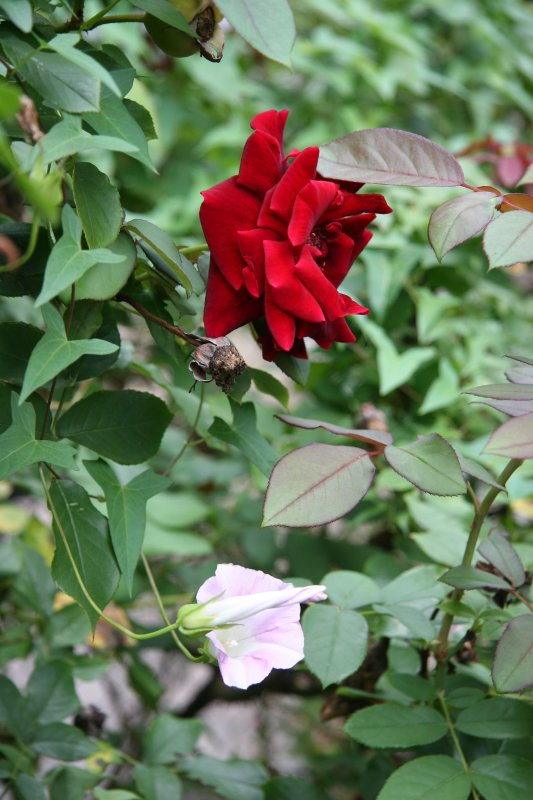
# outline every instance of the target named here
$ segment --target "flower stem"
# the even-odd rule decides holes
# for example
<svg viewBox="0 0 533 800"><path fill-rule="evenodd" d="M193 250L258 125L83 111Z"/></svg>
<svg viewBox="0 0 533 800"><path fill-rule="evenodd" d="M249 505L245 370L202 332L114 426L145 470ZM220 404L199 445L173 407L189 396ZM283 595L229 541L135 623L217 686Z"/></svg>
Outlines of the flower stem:
<svg viewBox="0 0 533 800"><path fill-rule="evenodd" d="M140 641L155 638L158 636L177 630L178 623L168 624L164 627L144 634L137 633L127 628L114 620L110 617L99 607L90 594L83 580L74 558L66 535L53 503L49 490L44 477L42 463L39 467L42 483L52 515L74 574L82 592L86 600L93 610L109 624L129 637ZM196 660L196 658L190 654L186 656L192 660ZM183 645L182 652L188 653L187 649Z"/></svg>
<svg viewBox="0 0 533 800"><path fill-rule="evenodd" d="M179 451L162 474L166 477L170 475L171 471L183 455L193 440L200 417L203 406L205 391L205 387L204 383L201 383L200 390L200 396L197 410L190 432Z"/></svg>
<svg viewBox="0 0 533 800"><path fill-rule="evenodd" d="M187 333L180 328L153 314L128 295L121 293L117 295L117 300L125 302L134 308L142 316L167 330L185 341L195 347L210 340L196 334Z"/></svg>
<svg viewBox="0 0 533 800"><path fill-rule="evenodd" d="M455 729L455 726L451 717L444 692L440 690L437 694L448 728L454 747L465 773L469 774L470 768L465 756ZM472 786L471 791L473 800L480 800L477 790Z"/></svg>
<svg viewBox="0 0 533 800"><path fill-rule="evenodd" d="M481 528L494 500L502 488L491 487L479 505L476 509L461 564L465 566L470 566L473 560ZM451 613L446 613L442 621L437 641L436 652L437 658L442 661L445 657L448 647L448 636L455 616ZM511 459L497 478L497 483L504 487L510 477L523 462L519 459ZM459 602L465 590L457 589L451 595L451 602Z"/></svg>
<svg viewBox="0 0 533 800"><path fill-rule="evenodd" d="M170 626L171 624L165 609L163 601L159 591L152 571L148 561L144 553L141 553L141 559L145 570L161 616L166 625ZM174 630L171 630L170 633L174 641L182 653L186 656L188 660L198 662L205 661L203 656L194 657L181 641Z"/></svg>

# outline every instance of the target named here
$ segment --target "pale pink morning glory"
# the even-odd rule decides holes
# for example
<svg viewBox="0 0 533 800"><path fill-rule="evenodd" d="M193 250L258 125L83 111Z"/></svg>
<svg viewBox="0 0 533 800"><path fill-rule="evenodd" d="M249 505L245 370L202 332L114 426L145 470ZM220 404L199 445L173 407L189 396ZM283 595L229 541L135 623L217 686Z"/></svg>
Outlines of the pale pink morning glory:
<svg viewBox="0 0 533 800"><path fill-rule="evenodd" d="M191 611L183 618L183 628L209 628L222 625L206 634L210 652L218 661L222 677L226 685L244 689L265 679L273 668L288 669L304 658L304 639L300 619L300 604L326 599L325 587L318 585L295 587L263 572L231 564L222 564L217 567L215 575L203 583L197 594L197 603L209 605Z"/></svg>

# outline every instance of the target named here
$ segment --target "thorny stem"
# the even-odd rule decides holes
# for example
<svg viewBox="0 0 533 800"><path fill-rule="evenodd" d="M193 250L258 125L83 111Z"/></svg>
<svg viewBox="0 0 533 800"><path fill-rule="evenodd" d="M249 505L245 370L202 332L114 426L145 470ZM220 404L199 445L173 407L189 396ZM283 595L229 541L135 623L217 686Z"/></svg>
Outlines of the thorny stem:
<svg viewBox="0 0 533 800"><path fill-rule="evenodd" d="M201 344L209 341L207 338L194 334L189 333L159 317L146 309L135 300L129 296L122 293L117 294L117 300L125 302L137 310L140 315L164 328L193 346L196 347Z"/></svg>
<svg viewBox="0 0 533 800"><path fill-rule="evenodd" d="M171 625L170 621L166 612L163 601L159 591L152 571L144 553L141 553L141 559L145 570L160 613L163 620L167 626ZM171 630L170 633L174 641L182 653L186 656L188 660L199 662L205 661L204 660L203 656L194 657L181 641L174 630Z"/></svg>
<svg viewBox="0 0 533 800"><path fill-rule="evenodd" d="M177 622L151 632L142 634L132 631L114 620L110 617L99 607L90 594L82 578L74 558L66 535L53 503L43 472L42 464L39 464L39 468L43 487L47 500L48 504L74 574L82 592L87 602L96 613L109 624L129 637L136 640L147 640L176 630L178 626ZM197 657L192 656L183 644L180 650L191 660L198 661Z"/></svg>
<svg viewBox="0 0 533 800"><path fill-rule="evenodd" d="M481 528L494 500L502 489L495 487L491 487L477 508L473 520L461 564L465 566L470 566L473 560ZM454 614L446 613L442 621L437 641L436 655L439 660L443 661L447 653L449 632L453 623ZM523 462L519 459L511 459L497 478L497 482L503 488L510 477ZM451 595L451 602L459 602L465 590L457 589Z"/></svg>

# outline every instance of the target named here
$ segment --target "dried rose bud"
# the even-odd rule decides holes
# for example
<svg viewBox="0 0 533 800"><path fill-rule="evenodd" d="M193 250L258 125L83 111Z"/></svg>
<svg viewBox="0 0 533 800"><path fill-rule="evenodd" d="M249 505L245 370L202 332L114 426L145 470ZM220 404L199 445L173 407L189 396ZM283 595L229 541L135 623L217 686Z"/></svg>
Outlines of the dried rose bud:
<svg viewBox="0 0 533 800"><path fill-rule="evenodd" d="M226 393L230 392L236 380L243 372L246 365L239 352L227 337L220 337L210 339L198 346L192 354L189 368L197 381L205 382L212 380Z"/></svg>

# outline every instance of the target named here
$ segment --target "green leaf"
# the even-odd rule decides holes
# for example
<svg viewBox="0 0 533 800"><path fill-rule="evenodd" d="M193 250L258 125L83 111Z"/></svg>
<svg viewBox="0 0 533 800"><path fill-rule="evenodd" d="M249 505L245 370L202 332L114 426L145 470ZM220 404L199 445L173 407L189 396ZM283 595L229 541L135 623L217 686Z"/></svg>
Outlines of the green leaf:
<svg viewBox="0 0 533 800"><path fill-rule="evenodd" d="M94 131L102 138L120 141L128 145L128 150L123 150L143 164L154 173L156 171L149 153L146 137L142 129L130 113L122 100L118 98L107 89L103 89L98 113L84 113L84 118Z"/></svg>
<svg viewBox="0 0 533 800"><path fill-rule="evenodd" d="M69 341L66 336L63 319L59 313L53 306L48 304L42 308L42 315L48 329L33 350L28 363L19 399L19 405L36 389L46 384L71 364L83 355L103 355L113 353L118 349L116 345L98 339Z"/></svg>
<svg viewBox="0 0 533 800"><path fill-rule="evenodd" d="M25 545L23 541L16 541L17 550L22 553L22 568L18 575L14 590L16 597L20 596L28 606L44 617L49 617L52 612L53 603L56 593L56 587L51 577L49 566L38 552L29 546Z"/></svg>
<svg viewBox="0 0 533 800"><path fill-rule="evenodd" d="M328 800L328 797L318 788L307 781L298 777L289 776L285 777L277 777L270 780L264 787L264 800Z"/></svg>
<svg viewBox="0 0 533 800"><path fill-rule="evenodd" d="M457 455L451 445L440 435L434 433L427 436L421 436L414 442L400 447L392 445L387 446L384 452L387 462L395 471L422 491L435 495L444 496L451 496L461 494L467 490Z"/></svg>
<svg viewBox="0 0 533 800"><path fill-rule="evenodd" d="M511 588L509 583L496 575L470 566L461 565L453 568L444 573L439 580L446 584L462 590L471 589L507 589Z"/></svg>
<svg viewBox="0 0 533 800"><path fill-rule="evenodd" d="M46 800L46 797L43 786L38 780L26 774L21 774L16 777L14 783L16 796L17 800Z"/></svg>
<svg viewBox="0 0 533 800"><path fill-rule="evenodd" d="M477 397L490 398L501 400L510 400L522 402L533 401L533 386L529 385L511 384L505 383L503 384L491 384L478 387L465 391L466 394L473 395Z"/></svg>
<svg viewBox="0 0 533 800"><path fill-rule="evenodd" d="M494 566L513 586L517 587L522 586L526 579L524 567L516 551L506 537L501 533L497 531L489 536L478 548L478 552L482 555L484 559Z"/></svg>
<svg viewBox="0 0 533 800"><path fill-rule="evenodd" d="M394 605L401 603L406 603L412 600L426 598L430 598L437 601L444 595L445 590L437 581L441 573L441 569L433 565L420 565L405 571L389 583L382 587L382 596L384 604Z"/></svg>
<svg viewBox="0 0 533 800"><path fill-rule="evenodd" d="M5 120L14 118L20 107L20 99L21 91L15 84L9 83L3 77L0 81L0 120Z"/></svg>
<svg viewBox="0 0 533 800"><path fill-rule="evenodd" d="M516 416L502 424L490 437L484 451L491 454L507 458L524 459L529 459L533 458L533 411L520 416Z"/></svg>
<svg viewBox="0 0 533 800"><path fill-rule="evenodd" d="M518 692L533 686L533 617L530 613L515 617L506 627L498 643L492 668L492 676L496 690L503 693L510 692Z"/></svg>
<svg viewBox="0 0 533 800"><path fill-rule="evenodd" d="M106 789L96 788L93 790L94 800L139 800L139 795L132 793L132 792L120 789L112 789L108 790Z"/></svg>
<svg viewBox="0 0 533 800"><path fill-rule="evenodd" d="M71 668L64 662L57 660L52 660L37 666L32 674L28 686L27 693L29 708L34 718L43 725L48 723L60 721L79 709L80 703L75 691Z"/></svg>
<svg viewBox="0 0 533 800"><path fill-rule="evenodd" d="M519 739L533 736L533 708L526 702L504 698L489 698L481 701L461 711L456 721L456 728L461 732L475 737L500 740L507 739Z"/></svg>
<svg viewBox="0 0 533 800"><path fill-rule="evenodd" d="M27 734L27 723L29 715L25 706L25 700L13 682L3 675L0 675L0 724L17 737L22 738Z"/></svg>
<svg viewBox="0 0 533 800"><path fill-rule="evenodd" d="M76 206L87 242L90 248L105 248L117 239L122 221L122 210L118 190L112 185L107 176L92 164L85 162L78 162L74 168L73 189Z"/></svg>
<svg viewBox="0 0 533 800"><path fill-rule="evenodd" d="M32 26L32 8L30 0L0 0L0 8L11 22L17 27L25 33L31 32Z"/></svg>
<svg viewBox="0 0 533 800"><path fill-rule="evenodd" d="M158 19L160 19L168 25L186 33L191 36L192 32L187 19L177 8L173 8L172 5L164 0L133 0L134 4Z"/></svg>
<svg viewBox="0 0 533 800"><path fill-rule="evenodd" d="M424 679L417 675L413 675L406 673L391 672L387 674L388 681L395 689L417 701L432 702L436 699L436 692L435 688L429 681Z"/></svg>
<svg viewBox="0 0 533 800"><path fill-rule="evenodd" d="M209 429L211 435L237 448L266 475L269 475L276 461L277 455L271 446L258 431L256 425L256 415L253 403L239 404L230 399L233 416L233 422L232 427L223 420L217 417Z"/></svg>
<svg viewBox="0 0 533 800"><path fill-rule="evenodd" d="M325 524L344 515L358 504L368 491L375 473L375 468L367 453L360 448L317 443L308 445L293 451L278 461L271 474L265 498L262 525L313 526Z"/></svg>
<svg viewBox="0 0 533 800"><path fill-rule="evenodd" d="M36 424L36 416L34 408L30 403L26 403L21 406L17 403L16 393L11 394L11 409L12 421L10 426L0 437L0 480L25 467L40 461L46 462L69 469L76 469L76 449L62 443L46 440L37 440L35 428Z"/></svg>
<svg viewBox="0 0 533 800"><path fill-rule="evenodd" d="M134 769L133 774L135 785L144 800L180 800L182 796L182 785L180 779L169 769L163 766L148 766L141 764L137 764Z"/></svg>
<svg viewBox="0 0 533 800"><path fill-rule="evenodd" d="M264 394L268 394L276 399L286 408L288 407L289 397L289 393L287 388L282 383L269 373L262 370L254 369L249 367L248 371L257 389Z"/></svg>
<svg viewBox="0 0 533 800"><path fill-rule="evenodd" d="M141 463L156 454L164 432L171 420L172 416L166 405L157 397L151 394L131 390L95 392L75 404L60 418L57 429L59 435L72 440L93 450L100 455L122 464Z"/></svg>
<svg viewBox="0 0 533 800"><path fill-rule="evenodd" d="M81 250L81 239L82 225L79 218L70 206L65 205L62 214L63 235L55 244L47 261L42 289L35 302L35 306L39 307L56 296L63 290L79 279L90 268L99 263L118 264L124 260L124 256L102 248L97 248L89 250ZM108 211L112 214L112 208Z"/></svg>
<svg viewBox="0 0 533 800"><path fill-rule="evenodd" d="M42 96L45 105L71 113L80 113L99 110L101 82L93 75L89 74L85 69L72 63L60 54L42 52L10 34L5 34L2 41L4 52L13 65L16 72Z"/></svg>
<svg viewBox="0 0 533 800"><path fill-rule="evenodd" d="M84 800L86 797L86 790L90 788L102 778L99 773L90 773L85 770L74 767L60 767L54 772L49 784L50 800Z"/></svg>
<svg viewBox="0 0 533 800"><path fill-rule="evenodd" d="M162 528L155 524L148 522L143 545L143 551L147 556L170 555L182 560L196 558L208 555L213 552L213 546L204 536L177 530L172 531Z"/></svg>
<svg viewBox="0 0 533 800"><path fill-rule="evenodd" d="M145 220L138 219L129 220L125 227L139 239L139 243L150 260L157 266L162 266L168 268L170 276L185 288L187 295L202 293L205 289L204 284L198 272L188 259L179 252L170 236L155 225Z"/></svg>
<svg viewBox="0 0 533 800"><path fill-rule="evenodd" d="M320 582L325 585L329 601L341 608L356 609L379 601L381 594L379 587L372 579L359 572L343 570L339 570L328 573Z"/></svg>
<svg viewBox="0 0 533 800"><path fill-rule="evenodd" d="M470 766L470 776L475 787L483 796L484 800L530 800L533 783L533 763L529 760L516 755L496 754L477 758Z"/></svg>
<svg viewBox="0 0 533 800"><path fill-rule="evenodd" d="M320 156L317 169L322 177L369 183L408 186L460 186L464 181L464 175L460 165L453 155L437 144L419 135L409 132L387 128L374 128L350 133L320 147Z"/></svg>
<svg viewBox="0 0 533 800"><path fill-rule="evenodd" d="M434 211L430 217L428 233L430 243L439 261L452 249L481 232L493 218L496 203L501 202L500 196L492 192L484 191L476 191L449 200Z"/></svg>
<svg viewBox="0 0 533 800"><path fill-rule="evenodd" d="M398 749L404 749L433 743L446 735L448 731L448 727L443 715L433 709L423 705L410 707L393 703L384 703L379 705L371 706L358 711L349 718L343 729L349 736L368 747L377 748L388 747Z"/></svg>
<svg viewBox="0 0 533 800"><path fill-rule="evenodd" d="M55 722L38 728L33 735L31 741L32 748L39 753L49 757L66 761L77 761L88 757L94 753L97 749L96 745L79 729L60 722Z"/></svg>
<svg viewBox="0 0 533 800"><path fill-rule="evenodd" d="M460 452L456 451L457 456L463 473L467 474L486 484L498 489L505 491L505 487L498 483L491 473L475 461L462 455Z"/></svg>
<svg viewBox="0 0 533 800"><path fill-rule="evenodd" d="M379 604L374 605L375 610L379 612L390 616L396 619L403 625L408 628L409 632L416 638L429 641L434 637L435 633L434 627L427 617L419 609L399 602L393 605Z"/></svg>
<svg viewBox="0 0 533 800"><path fill-rule="evenodd" d="M308 667L320 680L324 687L340 682L358 669L365 657L367 650L368 626L364 617L352 610L325 605L314 605L303 614L304 647L305 659Z"/></svg>
<svg viewBox="0 0 533 800"><path fill-rule="evenodd" d="M452 403L456 401L459 394L459 378L457 373L453 367L447 359L442 359L439 364L439 375L430 386L418 411L418 415L423 415L448 406Z"/></svg>
<svg viewBox="0 0 533 800"><path fill-rule="evenodd" d="M107 507L111 540L118 564L131 595L133 578L142 547L146 521L146 501L168 487L170 479L156 474L151 470L147 470L123 485L109 466L101 461L85 461L84 465L89 473L104 491Z"/></svg>
<svg viewBox="0 0 533 800"><path fill-rule="evenodd" d="M76 48L76 45L83 41L80 34L71 32L59 34L47 42L47 47L55 51L65 59L106 85L113 93L120 97L121 93L111 74L97 61L85 52Z"/></svg>
<svg viewBox="0 0 533 800"><path fill-rule="evenodd" d="M310 372L310 364L309 360L294 357L284 352L277 352L274 357L274 363L278 366L280 370L294 381L300 385L305 386L308 380Z"/></svg>
<svg viewBox="0 0 533 800"><path fill-rule="evenodd" d="M183 755L191 752L194 748L203 728L203 724L200 720L192 719L180 719L170 714L164 713L156 717L150 726L143 739L143 761L149 765L157 765L175 763L177 755Z"/></svg>
<svg viewBox="0 0 533 800"><path fill-rule="evenodd" d="M523 210L517 210L501 214L486 227L483 239L483 247L489 261L489 269L505 266L509 266L517 262L530 261L533 253L533 213Z"/></svg>
<svg viewBox="0 0 533 800"><path fill-rule="evenodd" d="M420 549L434 562L445 566L452 567L459 563L462 559L467 541L467 534L463 531L455 527L450 524L449 528L440 527L428 532L414 533L410 534L410 538L414 540Z"/></svg>
<svg viewBox="0 0 533 800"><path fill-rule="evenodd" d="M470 795L470 781L459 763L451 757L438 755L439 756L424 756L408 762L395 771L387 780L378 796L377 800L432 800L466 800Z"/></svg>
<svg viewBox="0 0 533 800"><path fill-rule="evenodd" d="M436 352L433 347L422 347L412 348L400 354L390 339L379 326L369 320L362 321L358 318L363 334L368 336L376 347L378 352L378 370L381 396L387 395L393 390L406 383L419 368L433 358Z"/></svg>
<svg viewBox="0 0 533 800"><path fill-rule="evenodd" d="M43 334L41 330L33 326L20 322L5 322L0 325L0 380L21 384L23 380L27 363L32 351Z"/></svg>
<svg viewBox="0 0 533 800"><path fill-rule="evenodd" d="M271 0L267 3L257 3L248 0L217 0L217 6L237 32L254 48L269 58L286 65L290 65L290 54L293 47L296 34L295 23L289 3L285 0Z"/></svg>
<svg viewBox="0 0 533 800"><path fill-rule="evenodd" d="M76 118L68 118L54 125L39 143L39 152L45 165L74 154L79 154L94 150L107 150L127 153L132 155L138 151L138 147L130 141L113 136L103 135L93 135L81 129L81 121Z"/></svg>
<svg viewBox="0 0 533 800"><path fill-rule="evenodd" d="M354 429L341 427L328 422L318 420L296 417L280 414L277 417L286 424L292 426L308 430L320 428L335 435L343 436L368 443L386 445L392 443L393 439L390 433L382 431L375 431L367 429Z"/></svg>
<svg viewBox="0 0 533 800"><path fill-rule="evenodd" d="M75 574L67 551L67 547L88 593L101 609L109 602L117 587L120 574L112 551L105 517L95 509L84 489L69 481L53 481L50 488L50 499L54 521L54 534L56 542L56 549L52 566L52 574L59 586L79 603L86 612L94 629L99 616L89 603Z"/></svg>
<svg viewBox="0 0 533 800"><path fill-rule="evenodd" d="M254 761L234 760L221 761L207 756L199 756L182 761L180 765L180 770L191 779L213 788L223 797L229 800L264 800L262 786L267 781L269 776L265 768L260 764Z"/></svg>
<svg viewBox="0 0 533 800"><path fill-rule="evenodd" d="M115 241L111 243L105 252L115 254L122 260L110 266L108 262L98 262L87 270L80 279L76 281L75 294L77 308L78 302L85 299L104 300L113 298L126 284L135 266L137 259L137 250L131 238L125 233L121 231ZM116 332L116 339L120 341L113 315L109 313L110 309L104 307L105 323L107 319L107 329ZM70 288L59 294L62 300L70 302ZM100 336L104 333L100 331Z"/></svg>

